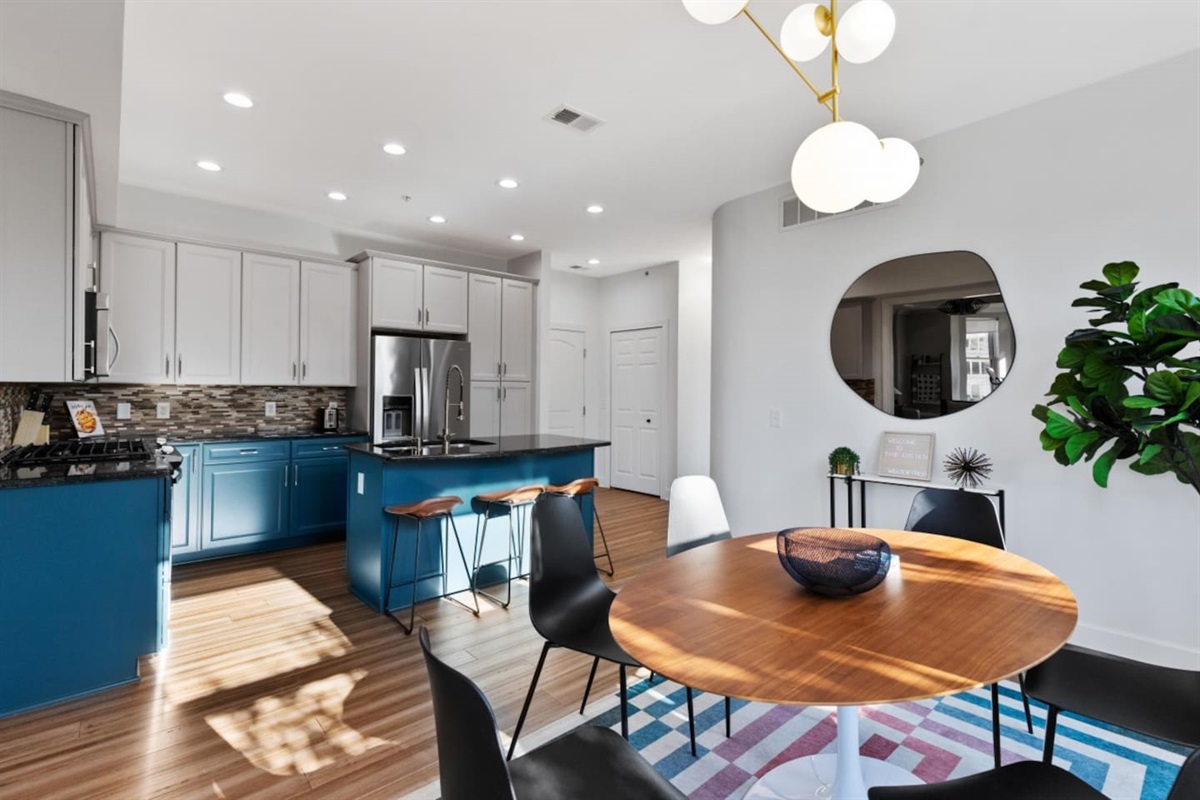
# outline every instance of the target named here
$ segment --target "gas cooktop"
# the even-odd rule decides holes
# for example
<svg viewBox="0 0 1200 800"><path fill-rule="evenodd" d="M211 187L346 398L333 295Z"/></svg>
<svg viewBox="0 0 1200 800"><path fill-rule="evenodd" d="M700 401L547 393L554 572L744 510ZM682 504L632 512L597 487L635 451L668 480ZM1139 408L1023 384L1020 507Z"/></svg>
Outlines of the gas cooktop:
<svg viewBox="0 0 1200 800"><path fill-rule="evenodd" d="M131 461L152 460L156 457L153 443L141 438L76 440L39 445L27 445L13 448L0 455L0 464L8 466L31 466L41 464L51 464L105 461Z"/></svg>

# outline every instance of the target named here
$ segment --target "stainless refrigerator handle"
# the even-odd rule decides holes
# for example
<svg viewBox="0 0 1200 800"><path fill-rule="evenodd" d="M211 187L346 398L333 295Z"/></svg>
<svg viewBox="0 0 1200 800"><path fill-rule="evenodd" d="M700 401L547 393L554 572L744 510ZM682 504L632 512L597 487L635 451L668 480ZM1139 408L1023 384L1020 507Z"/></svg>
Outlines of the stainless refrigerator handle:
<svg viewBox="0 0 1200 800"><path fill-rule="evenodd" d="M412 428L411 434L415 437L422 438L424 433L424 405L422 371L421 367L414 367L414 379L415 387L414 391L415 399L415 407L413 415Z"/></svg>

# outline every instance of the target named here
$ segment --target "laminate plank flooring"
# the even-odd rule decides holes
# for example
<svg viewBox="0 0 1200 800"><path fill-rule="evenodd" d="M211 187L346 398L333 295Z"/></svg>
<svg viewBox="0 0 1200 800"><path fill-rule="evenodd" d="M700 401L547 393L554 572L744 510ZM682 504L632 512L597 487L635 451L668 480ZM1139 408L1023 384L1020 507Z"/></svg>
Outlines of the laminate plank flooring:
<svg viewBox="0 0 1200 800"><path fill-rule="evenodd" d="M437 778L436 742L426 675L418 643L385 617L378 616L346 591L343 545L338 543L181 566L174 569L170 650L141 660L141 682L0 720L0 799L98 798L196 800L203 798L398 798ZM449 601L430 601L417 606L418 623L429 626L436 652L477 682L491 701L502 731L512 731L543 643L528 621L526 585L519 581L507 612L483 600L479 619ZM667 504L653 497L615 490L598 490L597 503L616 566L615 587L665 556ZM530 732L577 710L590 665L586 656L555 649L549 656L526 725ZM617 670L602 664L592 696L617 690ZM81 607L78 624L87 625L87 607Z"/></svg>

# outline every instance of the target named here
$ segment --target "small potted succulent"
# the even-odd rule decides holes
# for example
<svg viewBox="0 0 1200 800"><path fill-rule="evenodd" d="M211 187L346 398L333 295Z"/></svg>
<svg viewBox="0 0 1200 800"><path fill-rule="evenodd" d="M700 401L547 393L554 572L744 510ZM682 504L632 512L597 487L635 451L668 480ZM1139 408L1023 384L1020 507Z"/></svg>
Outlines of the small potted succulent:
<svg viewBox="0 0 1200 800"><path fill-rule="evenodd" d="M834 449L828 456L829 468L829 473L837 475L853 475L859 473L860 458L855 451L847 447L842 446Z"/></svg>

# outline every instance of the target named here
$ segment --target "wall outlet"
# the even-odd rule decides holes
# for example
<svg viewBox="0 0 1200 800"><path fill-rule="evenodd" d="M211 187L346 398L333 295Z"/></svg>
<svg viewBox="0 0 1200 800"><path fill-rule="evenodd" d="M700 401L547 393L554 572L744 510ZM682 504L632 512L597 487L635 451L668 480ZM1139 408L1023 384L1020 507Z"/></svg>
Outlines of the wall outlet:
<svg viewBox="0 0 1200 800"><path fill-rule="evenodd" d="M277 405L276 401L265 401L265 417L272 417L276 416L277 410Z"/></svg>
<svg viewBox="0 0 1200 800"><path fill-rule="evenodd" d="M158 402L156 405L156 419L170 419L170 402Z"/></svg>
<svg viewBox="0 0 1200 800"><path fill-rule="evenodd" d="M119 420L129 420L131 417L131 404L126 402L118 402L116 408L116 418Z"/></svg>
<svg viewBox="0 0 1200 800"><path fill-rule="evenodd" d="M781 409L775 408L771 408L769 411L769 425L773 428L782 428L782 413Z"/></svg>

